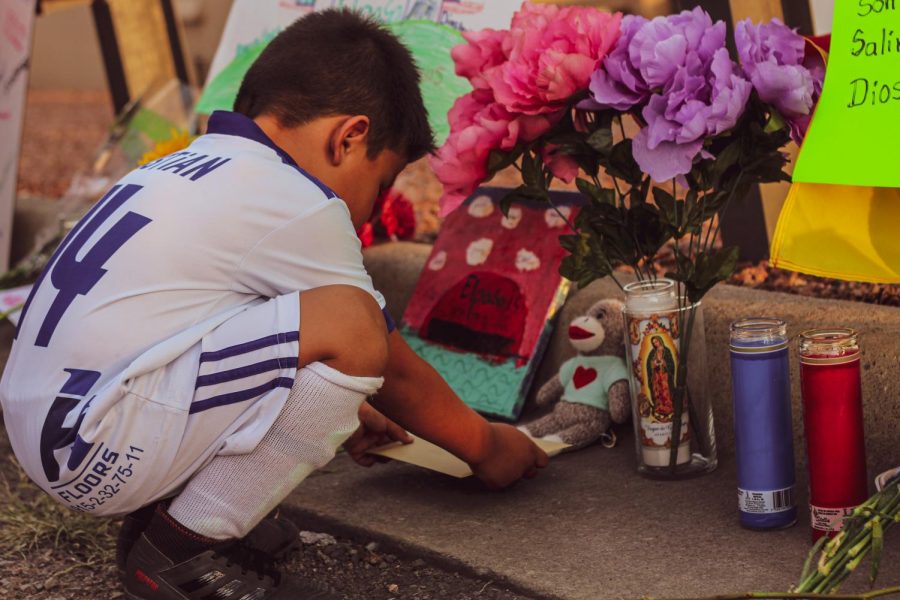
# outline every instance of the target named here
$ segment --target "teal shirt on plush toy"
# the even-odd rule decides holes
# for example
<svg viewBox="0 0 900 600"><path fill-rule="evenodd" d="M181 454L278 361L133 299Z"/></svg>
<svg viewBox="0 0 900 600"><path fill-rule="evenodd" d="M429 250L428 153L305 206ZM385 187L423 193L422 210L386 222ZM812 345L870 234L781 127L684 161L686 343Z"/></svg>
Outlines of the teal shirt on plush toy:
<svg viewBox="0 0 900 600"><path fill-rule="evenodd" d="M625 362L622 358L614 356L575 356L562 364L559 371L560 380L564 385L563 400L592 406L605 411L609 410L608 390L616 382L620 380L628 380L629 376Z"/></svg>

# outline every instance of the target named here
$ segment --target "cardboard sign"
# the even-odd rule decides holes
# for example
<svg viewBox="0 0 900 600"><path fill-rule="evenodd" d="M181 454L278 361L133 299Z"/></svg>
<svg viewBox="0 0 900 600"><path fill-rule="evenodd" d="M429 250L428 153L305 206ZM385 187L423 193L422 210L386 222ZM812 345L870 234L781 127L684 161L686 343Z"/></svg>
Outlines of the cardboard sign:
<svg viewBox="0 0 900 600"><path fill-rule="evenodd" d="M216 110L231 110L240 85L248 69L275 35L295 20L314 10L333 7L345 7L354 9L384 21L387 25L413 53L421 72L421 90L437 143L442 143L450 132L446 116L456 99L472 89L468 82L455 74L455 68L450 55L451 48L465 42L461 34L454 28L428 20L406 20L406 0L305 0L296 4L238 0L234 4L209 74L206 86L196 108L198 113L209 114Z"/></svg>
<svg viewBox="0 0 900 600"><path fill-rule="evenodd" d="M395 443L372 450L369 453L414 465L458 478L465 478L473 475L471 468L463 461L436 445L423 439L413 436L414 442L410 444ZM532 438L535 444L547 453L551 457L555 456L570 446L565 443Z"/></svg>
<svg viewBox="0 0 900 600"><path fill-rule="evenodd" d="M900 0L842 0L835 2L832 38L823 92L799 156L793 177L794 182L822 183L861 186L900 187L900 171L897 167L897 156L900 151Z"/></svg>
<svg viewBox="0 0 900 600"><path fill-rule="evenodd" d="M35 0L14 0L0 3L0 141L0 227L0 270L6 270L8 266L11 237L12 220L14 211L21 136L24 119L25 103L35 10Z"/></svg>

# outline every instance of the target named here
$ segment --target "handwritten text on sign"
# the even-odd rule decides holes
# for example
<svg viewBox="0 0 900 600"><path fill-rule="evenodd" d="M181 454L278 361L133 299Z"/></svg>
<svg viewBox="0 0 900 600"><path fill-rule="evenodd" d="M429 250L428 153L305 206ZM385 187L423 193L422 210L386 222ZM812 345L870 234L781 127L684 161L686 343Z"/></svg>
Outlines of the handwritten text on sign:
<svg viewBox="0 0 900 600"><path fill-rule="evenodd" d="M900 32L886 26L883 20L875 21L878 16L888 11L897 11L896 0L859 0L858 17L872 17L872 21L881 25L867 29L858 26L853 35L853 41L851 54L855 57L877 57L893 53L900 53ZM892 101L900 101L900 73L897 73L898 80L886 81L871 80L867 77L858 77L851 82L851 96L848 107L852 108L860 106L868 102L874 106L878 104L885 104Z"/></svg>
<svg viewBox="0 0 900 600"><path fill-rule="evenodd" d="M896 157L900 149L900 0L836 0L834 11L834 27L823 92L796 166L794 181L879 187L900 187L900 171L896 167ZM840 150L852 146L853 153Z"/></svg>

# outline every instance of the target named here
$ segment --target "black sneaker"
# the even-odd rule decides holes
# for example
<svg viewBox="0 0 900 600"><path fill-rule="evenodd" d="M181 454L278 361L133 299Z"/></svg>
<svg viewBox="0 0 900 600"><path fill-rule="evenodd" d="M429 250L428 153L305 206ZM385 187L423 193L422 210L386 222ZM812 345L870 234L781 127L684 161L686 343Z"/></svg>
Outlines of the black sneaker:
<svg viewBox="0 0 900 600"><path fill-rule="evenodd" d="M270 556L277 561L283 560L295 549L299 546L299 530L294 523L288 519L276 516L269 516L258 524L244 539L244 543L252 548ZM118 534L116 552L116 564L120 579L124 576L127 557L133 547L147 527L156 509L155 503L125 516Z"/></svg>
<svg viewBox="0 0 900 600"><path fill-rule="evenodd" d="M151 543L145 535L141 535L133 547L126 561L125 596L131 600L200 600L214 598L241 600L337 600L339 597L319 588L282 574L273 568L271 558L245 544L242 540L226 542L176 564Z"/></svg>

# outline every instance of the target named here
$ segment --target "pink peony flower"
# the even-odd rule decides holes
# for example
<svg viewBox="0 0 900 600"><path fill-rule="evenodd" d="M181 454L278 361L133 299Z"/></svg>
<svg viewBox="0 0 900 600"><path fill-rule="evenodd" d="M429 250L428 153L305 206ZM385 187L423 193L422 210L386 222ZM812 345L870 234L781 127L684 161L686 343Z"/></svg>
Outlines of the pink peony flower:
<svg viewBox="0 0 900 600"><path fill-rule="evenodd" d="M485 70L484 78L494 93L496 101L512 112L532 115L555 112L563 108L570 97L577 92L587 89L591 75L619 38L620 13L610 14L591 7L559 7L555 5L525 3L513 19L509 34L503 41L503 49L508 59L505 63Z"/></svg>
<svg viewBox="0 0 900 600"><path fill-rule="evenodd" d="M476 90L457 99L448 115L451 126L451 133L442 147L429 159L431 167L443 185L444 193L441 199L441 216L447 215L460 205L488 175L487 163L492 150L508 151L513 149L520 140L531 141L548 131L562 114L529 116L512 114L499 104L492 102L490 93L482 90Z"/></svg>
<svg viewBox="0 0 900 600"><path fill-rule="evenodd" d="M459 45L452 49L451 55L455 63L457 75L467 78L472 84L475 89L490 89L484 74L490 69L499 65L506 61L507 57L503 50L504 43L509 35L509 31L501 30L485 29L480 31L465 32L462 34L468 43Z"/></svg>
<svg viewBox="0 0 900 600"><path fill-rule="evenodd" d="M492 151L510 151L518 144L532 142L550 130L563 116L573 95L587 90L591 75L618 39L621 14L611 14L589 7L560 7L548 4L530 4L526 1L514 17L509 31L488 30L465 33L466 44L454 48L452 52L458 74L469 79L475 90L457 100L447 116L452 129L445 143L429 160L444 189L441 201L441 214L446 215L460 205L489 174L487 164ZM556 176L567 181L573 180L578 171L576 163L553 148L545 148L541 157Z"/></svg>
<svg viewBox="0 0 900 600"><path fill-rule="evenodd" d="M541 159L547 166L555 177L567 183L574 181L577 176L579 171L579 167L576 161L570 156L564 153L558 151L559 146L551 144L546 144L543 149Z"/></svg>
<svg viewBox="0 0 900 600"><path fill-rule="evenodd" d="M496 149L509 150L515 146L518 136L518 129L512 116L500 106L491 102L490 94L476 90L457 99L447 116L451 125L451 132L446 141L429 160L433 170L443 185L444 193L441 199L441 216L447 215L465 200L487 176L487 161L491 151Z"/></svg>

